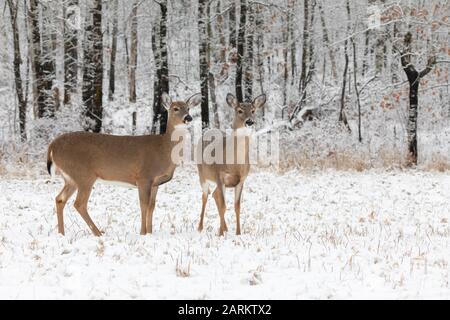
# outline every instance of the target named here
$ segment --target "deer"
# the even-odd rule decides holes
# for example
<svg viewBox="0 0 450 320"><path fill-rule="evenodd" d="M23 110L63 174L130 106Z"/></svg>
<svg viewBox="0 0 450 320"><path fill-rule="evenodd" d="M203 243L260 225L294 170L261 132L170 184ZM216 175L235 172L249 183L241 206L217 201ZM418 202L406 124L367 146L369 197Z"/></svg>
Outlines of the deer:
<svg viewBox="0 0 450 320"><path fill-rule="evenodd" d="M200 233L203 229L204 217L209 194L213 188L212 195L214 199L218 210L220 221L219 235L223 236L228 230L224 217L226 209L225 194L225 188L234 188L234 206L236 217L236 236L241 234L240 214L241 212L241 197L244 183L250 171L249 152L249 132L248 128L253 126L255 122L255 111L265 105L266 101L266 95L262 94L254 98L252 102L238 102L234 95L228 93L226 97L226 104L234 110L234 118L231 136L227 138L223 137L223 154L227 154L227 148L233 148L233 160L220 163L208 163L202 159L197 165L200 183L202 188L202 205L198 230ZM244 144L238 140L243 138ZM244 161L236 160L243 157Z"/></svg>
<svg viewBox="0 0 450 320"><path fill-rule="evenodd" d="M88 213L87 206L94 183L98 180L115 184L124 184L138 189L141 217L140 235L152 233L152 221L158 187L172 179L177 164L172 161L171 156L172 148L178 143L171 139L172 132L186 125L193 120L188 110L201 103L202 98L201 94L195 94L184 101L172 101L167 93L162 93L161 98L161 103L168 113L168 118L166 132L158 135L123 136L86 132L75 132L63 134L53 140L48 147L47 162L47 168L50 175L61 174L64 181L64 187L55 198L58 227L58 233L65 235L63 211L66 204L70 197L77 191L74 206L95 236L101 236L102 232L98 229Z"/></svg>

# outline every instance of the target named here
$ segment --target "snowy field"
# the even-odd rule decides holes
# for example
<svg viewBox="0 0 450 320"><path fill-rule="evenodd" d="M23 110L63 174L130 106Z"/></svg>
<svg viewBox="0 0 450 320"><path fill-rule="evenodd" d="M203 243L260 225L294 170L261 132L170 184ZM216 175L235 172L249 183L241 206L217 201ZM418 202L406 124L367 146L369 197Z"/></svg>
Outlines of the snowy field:
<svg viewBox="0 0 450 320"><path fill-rule="evenodd" d="M57 234L54 198L62 186L61 178L20 179L4 178L0 179L0 298L12 299L23 298L168 299L282 299L321 298L325 299L376 298L449 298L450 226L450 178L449 174L408 171L371 171L360 173L328 171L319 173L292 171L282 175L267 171L253 171L248 178L243 194L242 217L243 236L234 236L235 222L231 190L227 192L228 210L226 216L230 232L224 237L217 236L219 222L214 202L210 197L203 234L196 231L201 203L201 190L193 167L178 168L173 180L159 189L154 218L154 235L139 236L140 213L136 189L96 184L89 206L91 217L106 234L100 238L95 238L72 206L74 197L65 209L66 237Z"/></svg>

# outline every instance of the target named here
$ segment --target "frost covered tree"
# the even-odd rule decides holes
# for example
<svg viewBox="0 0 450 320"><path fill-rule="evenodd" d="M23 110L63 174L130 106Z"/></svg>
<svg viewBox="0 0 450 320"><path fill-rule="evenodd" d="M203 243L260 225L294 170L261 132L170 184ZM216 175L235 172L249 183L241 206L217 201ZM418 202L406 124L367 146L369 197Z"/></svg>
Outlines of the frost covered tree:
<svg viewBox="0 0 450 320"><path fill-rule="evenodd" d="M417 147L417 129L418 107L418 99L420 80L430 72L436 62L436 59L434 55L429 55L426 66L423 70L418 71L412 62L412 56L413 54L411 49L412 35L409 31L404 38L404 49L401 53L401 65L407 77L409 85L409 110L407 126L408 141L409 161L409 165L417 165L418 152Z"/></svg>
<svg viewBox="0 0 450 320"><path fill-rule="evenodd" d="M88 120L85 129L89 131L100 132L102 127L103 113L103 43L102 20L102 0L94 0L92 6L88 8L89 12L86 16L86 31L84 45L83 75L82 94L83 105L85 109L84 113Z"/></svg>
<svg viewBox="0 0 450 320"><path fill-rule="evenodd" d="M209 66L210 68L209 49L210 49L209 42L208 28L210 28L209 19L209 5L207 0L198 0L198 20L199 42L199 58L200 80L200 85L202 97L201 110L201 114L202 128L207 128L209 125L209 90L208 86L209 80Z"/></svg>
<svg viewBox="0 0 450 320"><path fill-rule="evenodd" d="M64 104L67 104L71 102L71 96L75 93L77 88L78 64L78 30L80 21L78 21L79 17L79 13L78 0L68 0L64 5Z"/></svg>
<svg viewBox="0 0 450 320"><path fill-rule="evenodd" d="M22 57L21 59L20 43L19 32L17 20L18 14L18 7L19 1L7 0L7 4L9 8L11 26L13 34L13 42L14 58L13 62L14 66L14 76L16 91L17 98L19 106L19 122L20 134L22 141L26 140L26 115L27 103L26 98L24 92L21 71Z"/></svg>

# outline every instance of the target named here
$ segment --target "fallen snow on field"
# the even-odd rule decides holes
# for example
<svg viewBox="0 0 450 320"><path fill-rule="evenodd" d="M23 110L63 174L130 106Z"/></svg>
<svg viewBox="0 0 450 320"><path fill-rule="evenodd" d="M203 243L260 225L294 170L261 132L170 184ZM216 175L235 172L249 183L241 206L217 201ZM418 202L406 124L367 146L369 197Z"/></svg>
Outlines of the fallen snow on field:
<svg viewBox="0 0 450 320"><path fill-rule="evenodd" d="M201 202L201 190L193 167L178 168L173 180L159 189L154 217L154 235L139 236L140 214L136 189L96 184L89 206L91 217L106 234L100 238L95 238L72 206L73 197L65 210L66 237L57 235L54 198L63 184L60 178L51 181L45 177L33 180L4 179L0 180L0 298L93 298L98 299L121 298L235 299L364 298L449 298L450 218L450 178L448 174L416 172L377 172L355 173L330 171L319 173L288 172L282 175L269 172L253 172L246 182L242 207L243 236L234 236L235 224L231 190L227 192L228 210L226 216L230 232L224 237L217 237L218 217L213 198L208 202L205 230L201 233L196 232Z"/></svg>

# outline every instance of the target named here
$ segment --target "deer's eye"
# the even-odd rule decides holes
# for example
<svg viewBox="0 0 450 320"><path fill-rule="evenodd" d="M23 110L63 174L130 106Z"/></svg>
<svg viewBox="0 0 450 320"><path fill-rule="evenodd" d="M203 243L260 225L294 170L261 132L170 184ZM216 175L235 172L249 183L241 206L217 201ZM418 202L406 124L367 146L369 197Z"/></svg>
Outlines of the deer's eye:
<svg viewBox="0 0 450 320"><path fill-rule="evenodd" d="M253 115L255 112L254 108L251 112L252 112Z"/></svg>
<svg viewBox="0 0 450 320"><path fill-rule="evenodd" d="M179 110L179 108L175 107L173 110L176 112L180 111Z"/></svg>
<svg viewBox="0 0 450 320"><path fill-rule="evenodd" d="M239 114L243 114L245 112L241 109L239 109L238 112Z"/></svg>

